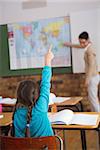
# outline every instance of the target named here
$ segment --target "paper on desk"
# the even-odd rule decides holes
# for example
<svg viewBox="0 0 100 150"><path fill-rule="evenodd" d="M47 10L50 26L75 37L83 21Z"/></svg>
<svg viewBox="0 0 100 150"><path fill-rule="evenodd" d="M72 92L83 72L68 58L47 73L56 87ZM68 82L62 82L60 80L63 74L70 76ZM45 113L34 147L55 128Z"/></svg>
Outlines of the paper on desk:
<svg viewBox="0 0 100 150"><path fill-rule="evenodd" d="M0 114L0 119L4 117L2 116L4 115Z"/></svg>
<svg viewBox="0 0 100 150"><path fill-rule="evenodd" d="M60 103L70 99L70 97L55 97L57 98L53 101L59 103Z"/></svg>
<svg viewBox="0 0 100 150"><path fill-rule="evenodd" d="M0 100L0 104L15 104L17 100L14 98L13 99L9 98L2 98L2 100Z"/></svg>
<svg viewBox="0 0 100 150"><path fill-rule="evenodd" d="M50 93L49 100L49 105L55 103L60 103L70 99L70 97L57 97L54 93Z"/></svg>

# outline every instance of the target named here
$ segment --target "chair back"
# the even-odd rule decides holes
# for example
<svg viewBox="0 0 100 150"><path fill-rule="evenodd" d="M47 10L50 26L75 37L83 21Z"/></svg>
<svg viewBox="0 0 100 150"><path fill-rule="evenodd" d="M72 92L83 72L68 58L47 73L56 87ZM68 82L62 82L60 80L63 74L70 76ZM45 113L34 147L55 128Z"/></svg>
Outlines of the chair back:
<svg viewBox="0 0 100 150"><path fill-rule="evenodd" d="M57 146L57 142L56 138L58 138L60 142L59 149L60 149L63 150L61 149L62 147L62 142L60 138L55 136L42 137L34 138L20 138L5 136L0 136L0 142L1 148L0 150L56 150L58 149Z"/></svg>

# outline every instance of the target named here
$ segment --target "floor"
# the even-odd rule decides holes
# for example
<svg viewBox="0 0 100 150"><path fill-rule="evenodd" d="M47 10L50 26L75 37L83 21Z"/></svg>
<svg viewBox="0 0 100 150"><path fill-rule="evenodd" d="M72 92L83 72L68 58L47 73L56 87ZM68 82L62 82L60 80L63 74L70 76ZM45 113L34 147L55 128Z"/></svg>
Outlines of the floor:
<svg viewBox="0 0 100 150"><path fill-rule="evenodd" d="M69 130L71 131L67 131L67 142L66 140L67 144L67 149L65 150L82 150L81 144L80 131ZM98 146L99 146L98 141L98 136L97 132L92 130L88 130L87 132L86 130L86 134L87 146L87 150L100 150ZM63 139L62 133L60 132L59 134L62 138Z"/></svg>

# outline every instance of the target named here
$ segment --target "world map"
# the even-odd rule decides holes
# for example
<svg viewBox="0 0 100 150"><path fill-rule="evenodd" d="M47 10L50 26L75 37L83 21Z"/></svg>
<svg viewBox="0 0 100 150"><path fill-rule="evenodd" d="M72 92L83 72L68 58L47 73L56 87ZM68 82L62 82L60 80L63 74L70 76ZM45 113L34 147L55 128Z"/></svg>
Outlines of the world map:
<svg viewBox="0 0 100 150"><path fill-rule="evenodd" d="M63 17L59 17L47 19L40 20L36 21L28 22L21 22L12 24L8 24L8 39L9 43L10 61L10 65L11 69L15 69L32 68L39 68L43 67L44 63L44 56L52 43L53 47L52 50L55 56L52 65L53 67L70 66L71 64L71 58L70 49L66 47L62 46L65 41L70 41L70 26L69 17L67 16ZM16 62L14 66L14 61Z"/></svg>

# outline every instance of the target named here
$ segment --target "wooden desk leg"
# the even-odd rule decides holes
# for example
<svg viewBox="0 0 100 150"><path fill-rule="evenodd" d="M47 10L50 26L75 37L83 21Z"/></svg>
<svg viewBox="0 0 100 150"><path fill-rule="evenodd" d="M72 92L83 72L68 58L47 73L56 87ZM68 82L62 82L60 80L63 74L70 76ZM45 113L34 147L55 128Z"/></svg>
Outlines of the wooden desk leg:
<svg viewBox="0 0 100 150"><path fill-rule="evenodd" d="M98 145L97 150L100 150L100 127L99 127L96 129L97 133L97 137L98 135L97 139L98 139L97 145L97 147Z"/></svg>
<svg viewBox="0 0 100 150"><path fill-rule="evenodd" d="M80 100L79 104L80 102L81 111L83 112L84 111L83 108L82 102Z"/></svg>
<svg viewBox="0 0 100 150"><path fill-rule="evenodd" d="M81 136L82 148L82 150L87 150L86 141L86 139L85 130L80 130Z"/></svg>
<svg viewBox="0 0 100 150"><path fill-rule="evenodd" d="M73 106L76 108L79 113L80 111L80 110L77 105Z"/></svg>
<svg viewBox="0 0 100 150"><path fill-rule="evenodd" d="M56 104L52 104L51 108L51 112L57 112L57 108Z"/></svg>
<svg viewBox="0 0 100 150"><path fill-rule="evenodd" d="M63 130L64 142L64 150L67 150L67 131L65 130Z"/></svg>
<svg viewBox="0 0 100 150"><path fill-rule="evenodd" d="M100 128L99 126L98 132L98 136L99 144L99 149L100 147Z"/></svg>

